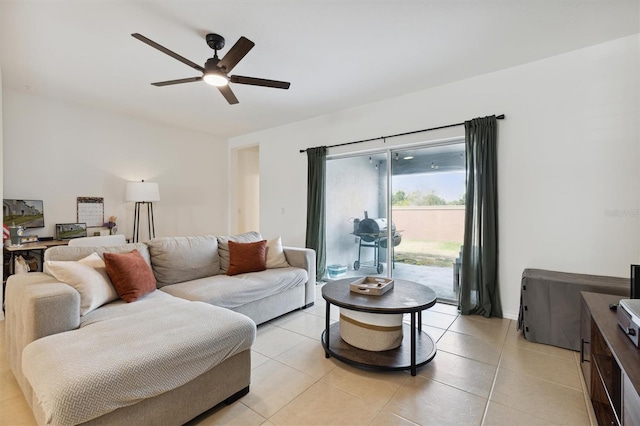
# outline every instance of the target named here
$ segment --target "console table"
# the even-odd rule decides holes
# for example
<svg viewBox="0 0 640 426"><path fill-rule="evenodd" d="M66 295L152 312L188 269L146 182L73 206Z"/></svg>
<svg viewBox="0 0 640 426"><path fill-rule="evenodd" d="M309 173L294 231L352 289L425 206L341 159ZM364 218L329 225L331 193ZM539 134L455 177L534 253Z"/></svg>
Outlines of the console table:
<svg viewBox="0 0 640 426"><path fill-rule="evenodd" d="M322 343L327 358L333 356L341 361L364 367L386 370L411 370L411 376L415 376L417 367L424 365L432 360L436 353L436 345L430 336L422 330L421 313L436 304L436 293L428 287L411 281L394 279L394 288L380 296L367 295L350 292L350 284L357 278L347 278L325 284L322 289L322 296L326 301L326 318L325 329L322 335ZM411 325L403 324L403 340L398 348L379 352L360 349L350 345L342 340L340 333L339 322L330 325L330 304L352 310L377 314L410 314Z"/></svg>
<svg viewBox="0 0 640 426"><path fill-rule="evenodd" d="M38 270L41 271L44 258L44 251L50 247L64 245L68 245L68 240L47 240L21 244L16 246L9 246L5 245L3 248L4 252L9 253L8 276L3 277L2 296L2 308L4 313L4 300L6 284L6 280L9 275L13 275L15 266L15 258L16 254L34 252L39 256L40 260Z"/></svg>
<svg viewBox="0 0 640 426"><path fill-rule="evenodd" d="M14 262L16 253L37 252L40 257L41 261L39 265L42 265L43 255L45 250L53 246L68 245L69 240L48 240L46 241L39 241L21 244L16 246L4 246L4 251L8 252L11 256L9 266L10 275L13 274Z"/></svg>
<svg viewBox="0 0 640 426"><path fill-rule="evenodd" d="M582 292L580 361L582 370L597 420L599 425L640 425L640 349L636 347L617 324L616 310L610 309L609 305L618 303L622 296L587 292Z"/></svg>

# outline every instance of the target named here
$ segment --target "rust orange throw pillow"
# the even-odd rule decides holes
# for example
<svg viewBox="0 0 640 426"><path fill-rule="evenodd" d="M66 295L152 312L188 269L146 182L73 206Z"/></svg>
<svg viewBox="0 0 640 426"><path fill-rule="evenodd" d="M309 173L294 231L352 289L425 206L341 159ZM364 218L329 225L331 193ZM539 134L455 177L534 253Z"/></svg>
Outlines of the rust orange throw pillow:
<svg viewBox="0 0 640 426"><path fill-rule="evenodd" d="M267 243L266 239L261 241L246 243L242 243L231 241L229 241L229 250L230 264L226 275L235 275L243 273L262 271L266 269L266 249Z"/></svg>
<svg viewBox="0 0 640 426"><path fill-rule="evenodd" d="M134 301L156 289L156 280L150 267L139 252L136 250L126 253L111 253L105 252L103 256L107 272L120 298L129 303Z"/></svg>

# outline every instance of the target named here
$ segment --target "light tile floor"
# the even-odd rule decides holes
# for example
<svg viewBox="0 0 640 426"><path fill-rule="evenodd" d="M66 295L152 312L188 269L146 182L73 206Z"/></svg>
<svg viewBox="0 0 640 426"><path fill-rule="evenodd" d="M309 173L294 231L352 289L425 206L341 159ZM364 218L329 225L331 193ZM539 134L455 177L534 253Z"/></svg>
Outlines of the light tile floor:
<svg viewBox="0 0 640 426"><path fill-rule="evenodd" d="M432 363L420 368L415 378L407 372L376 372L355 368L332 358L326 359L319 340L324 327L325 303L317 287L316 306L289 314L258 327L258 337L252 349L252 380L250 393L230 406L221 405L193 420L190 425L413 425L595 425L579 366L579 354L555 347L528 342L516 329L516 321L459 315L453 306L438 304L423 315L424 330L438 341L438 351ZM36 423L8 366L4 335L4 321L0 321L0 425L25 425ZM331 312L332 321L337 319L338 309Z"/></svg>

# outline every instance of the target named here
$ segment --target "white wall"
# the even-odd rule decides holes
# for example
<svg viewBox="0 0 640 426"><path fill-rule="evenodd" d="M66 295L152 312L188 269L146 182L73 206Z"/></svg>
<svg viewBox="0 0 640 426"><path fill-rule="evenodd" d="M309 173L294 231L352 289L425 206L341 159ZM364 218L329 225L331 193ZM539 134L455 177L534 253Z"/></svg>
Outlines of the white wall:
<svg viewBox="0 0 640 426"><path fill-rule="evenodd" d="M76 198L80 196L104 197L105 218L116 214L120 233L131 236L133 224L133 203L124 202L126 182L142 180L159 183L161 201L154 203L156 236L211 234L227 234L228 227L226 142L209 135L64 103L4 87L3 93L4 137L4 194L5 198L40 199L44 200L45 228L30 230L30 234L53 237L56 223L76 222ZM146 226L141 227L141 240L147 240Z"/></svg>
<svg viewBox="0 0 640 426"><path fill-rule="evenodd" d="M304 245L306 218L306 156L297 151L308 147L338 143L458 122L478 116L505 113L507 118L498 125L500 256L499 274L504 314L514 319L518 312L521 273L526 267L629 277L629 263L640 263L640 192L637 187L640 180L640 34L599 45L463 81L316 118L231 139L229 148L259 143L261 171L261 231L268 236L281 235L286 245ZM342 152L405 143L406 138L346 147L329 152ZM463 135L463 127L458 127L445 132L422 134L430 140Z"/></svg>

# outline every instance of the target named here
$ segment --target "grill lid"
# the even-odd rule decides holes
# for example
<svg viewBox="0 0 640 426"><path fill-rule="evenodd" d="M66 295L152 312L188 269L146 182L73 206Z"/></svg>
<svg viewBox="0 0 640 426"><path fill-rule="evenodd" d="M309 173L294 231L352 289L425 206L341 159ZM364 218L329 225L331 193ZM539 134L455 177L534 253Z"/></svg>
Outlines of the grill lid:
<svg viewBox="0 0 640 426"><path fill-rule="evenodd" d="M362 234L377 234L386 232L388 226L386 218L379 218L375 219L367 218L359 222L359 227L358 232ZM392 222L392 231L396 230L395 226Z"/></svg>

